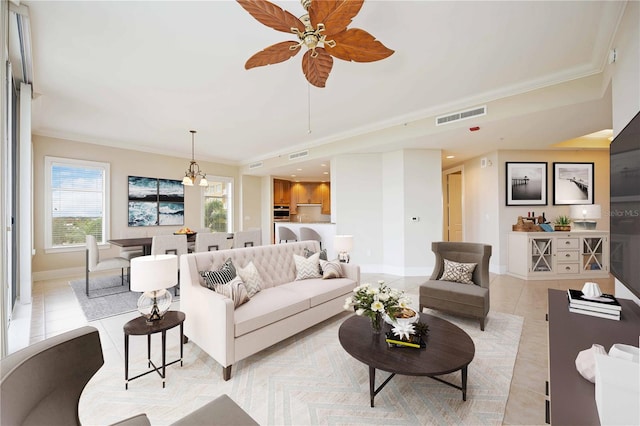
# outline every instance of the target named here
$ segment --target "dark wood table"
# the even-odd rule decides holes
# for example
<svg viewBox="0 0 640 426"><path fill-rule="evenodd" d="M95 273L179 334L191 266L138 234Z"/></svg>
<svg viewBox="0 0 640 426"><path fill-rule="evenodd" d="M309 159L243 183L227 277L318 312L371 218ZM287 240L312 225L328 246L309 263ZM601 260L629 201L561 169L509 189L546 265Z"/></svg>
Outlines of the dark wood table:
<svg viewBox="0 0 640 426"><path fill-rule="evenodd" d="M413 376L426 376L462 391L462 399L466 402L467 378L467 369L475 354L475 346L473 341L467 333L452 323L431 315L420 313L420 321L429 325L429 334L426 340L426 349L389 347L385 340L385 332L391 328L386 323L383 328L383 332L377 335L372 333L372 329L369 318L362 316L353 316L344 321L339 328L339 341L345 351L358 360L369 366L370 396L371 407L374 407L374 398L391 379L397 374ZM436 376L452 373L461 370L461 386L448 382ZM376 369L392 373L376 390L375 386L375 373Z"/></svg>
<svg viewBox="0 0 640 426"><path fill-rule="evenodd" d="M621 343L637 346L640 333L640 307L631 300L617 299L622 306L621 317L618 321L569 312L567 292L564 290L548 289L549 348L550 405L550 420L552 424L565 425L595 425L600 424L595 398L595 385L582 377L575 367L575 360L579 352L589 348L594 344L601 344L607 352L614 343Z"/></svg>
<svg viewBox="0 0 640 426"><path fill-rule="evenodd" d="M185 313L178 311L167 311L161 320L148 324L145 318L141 316L128 322L123 326L124 334L125 358L125 389L128 389L128 382L150 373L157 372L162 379L162 386L165 387L166 367L178 362L183 366L183 352L184 336L183 327L185 319ZM154 368L129 379L129 335L147 335L147 354L148 368ZM180 325L180 358L168 363L166 361L166 331ZM162 333L162 366L156 366L151 360L151 335L155 333Z"/></svg>
<svg viewBox="0 0 640 426"><path fill-rule="evenodd" d="M110 239L106 242L122 247L132 247L143 246L143 255L151 255L152 237L135 237L133 238ZM194 242L196 234L192 234L187 236L187 242Z"/></svg>

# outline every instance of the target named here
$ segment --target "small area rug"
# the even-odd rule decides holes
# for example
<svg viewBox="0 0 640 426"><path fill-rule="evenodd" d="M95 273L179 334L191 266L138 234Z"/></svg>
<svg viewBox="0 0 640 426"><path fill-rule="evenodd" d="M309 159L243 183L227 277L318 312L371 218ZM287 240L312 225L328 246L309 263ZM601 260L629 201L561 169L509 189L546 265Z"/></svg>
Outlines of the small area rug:
<svg viewBox="0 0 640 426"><path fill-rule="evenodd" d="M88 322L137 310L137 302L141 293L129 291L129 284L125 275L124 286L121 285L121 275L116 275L98 276L90 278L89 292L89 298L86 294L85 279L71 281L70 284ZM173 290L171 290L173 300L178 300L173 294Z"/></svg>
<svg viewBox="0 0 640 426"><path fill-rule="evenodd" d="M161 380L157 374L150 374L131 382L128 390L124 390L122 348L110 351L104 366L91 380L83 393L80 404L80 419L83 425L110 424L136 414L146 413L153 425L170 424L225 392L261 425L491 425L500 425L503 420L523 323L522 317L496 312L490 312L485 332L480 331L477 321L436 314L463 328L472 338L476 347L475 357L469 366L467 402L462 401L461 392L427 377L395 376L376 397L374 409L369 406L368 367L348 355L338 342L338 327L350 314L341 314L233 365L231 381L223 382L220 366L191 341L185 345L184 367L175 364L167 368L166 388L162 389ZM136 339L138 348L129 360L138 371L147 367L145 339ZM175 334L167 337L168 346L167 359L174 359L178 350L178 339ZM110 339L118 345L122 339L120 327L104 327L119 332ZM456 372L442 377L460 384L460 373ZM381 371L376 377L378 386L388 375Z"/></svg>

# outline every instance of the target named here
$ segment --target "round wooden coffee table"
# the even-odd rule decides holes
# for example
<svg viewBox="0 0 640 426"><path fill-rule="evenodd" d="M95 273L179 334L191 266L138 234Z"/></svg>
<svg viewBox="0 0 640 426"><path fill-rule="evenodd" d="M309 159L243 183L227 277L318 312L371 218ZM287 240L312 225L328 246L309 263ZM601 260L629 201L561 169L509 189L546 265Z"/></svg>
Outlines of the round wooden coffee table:
<svg viewBox="0 0 640 426"><path fill-rule="evenodd" d="M475 345L469 335L459 327L445 320L428 314L420 313L420 321L429 325L429 333L426 342L426 348L396 347L389 347L385 340L385 334L390 328L386 323L381 334L373 335L369 317L353 316L344 321L339 328L339 341L345 351L359 361L369 366L370 395L371 407L374 407L374 398L391 379L397 374L413 376L427 376L462 391L462 399L466 402L467 378L467 369L475 354ZM447 374L461 370L461 387L435 376ZM376 390L375 386L375 373L376 369L392 373Z"/></svg>

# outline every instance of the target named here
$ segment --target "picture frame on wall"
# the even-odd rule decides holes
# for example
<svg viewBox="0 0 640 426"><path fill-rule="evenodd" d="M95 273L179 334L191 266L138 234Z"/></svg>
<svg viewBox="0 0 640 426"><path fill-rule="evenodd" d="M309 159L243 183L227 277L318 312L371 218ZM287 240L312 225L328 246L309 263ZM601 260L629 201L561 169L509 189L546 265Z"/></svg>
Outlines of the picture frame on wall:
<svg viewBox="0 0 640 426"><path fill-rule="evenodd" d="M128 226L133 227L143 226L184 225L184 188L180 180L163 179L135 176L128 176Z"/></svg>
<svg viewBox="0 0 640 426"><path fill-rule="evenodd" d="M594 163L562 162L553 162L553 205L569 205L590 204L594 204Z"/></svg>
<svg viewBox="0 0 640 426"><path fill-rule="evenodd" d="M547 205L547 162L506 162L506 206L539 206Z"/></svg>

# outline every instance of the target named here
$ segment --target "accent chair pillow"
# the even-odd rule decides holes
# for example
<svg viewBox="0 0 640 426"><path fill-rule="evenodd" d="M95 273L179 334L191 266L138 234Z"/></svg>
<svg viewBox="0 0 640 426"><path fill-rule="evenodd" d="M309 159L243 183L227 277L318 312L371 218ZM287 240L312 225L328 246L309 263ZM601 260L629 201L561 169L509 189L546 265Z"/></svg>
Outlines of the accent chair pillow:
<svg viewBox="0 0 640 426"><path fill-rule="evenodd" d="M466 284L474 284L472 280L472 275L478 263L462 263L451 261L444 259L444 271L442 275L439 279L440 280L448 281Z"/></svg>
<svg viewBox="0 0 640 426"><path fill-rule="evenodd" d="M233 301L235 308L249 301L250 299L246 288L240 277L237 276L230 281L224 284L214 284L212 290L216 292Z"/></svg>
<svg viewBox="0 0 640 426"><path fill-rule="evenodd" d="M342 278L344 276L342 270L341 265L339 261L327 261L320 259L320 265L323 272L322 279Z"/></svg>
<svg viewBox="0 0 640 426"><path fill-rule="evenodd" d="M319 271L319 261L320 253L316 253L308 258L294 254L293 256L296 267L296 280L302 280L312 278L318 278L322 277Z"/></svg>
<svg viewBox="0 0 640 426"><path fill-rule="evenodd" d="M259 272L254 263L251 261L243 268L238 268L237 273L238 275L244 283L248 293L248 297L252 297L260 291L264 285L261 277Z"/></svg>
<svg viewBox="0 0 640 426"><path fill-rule="evenodd" d="M234 279L237 275L236 269L229 257L224 263L218 270L208 271L201 271L200 274L205 280L206 287L213 289L214 284L224 284L229 282Z"/></svg>

